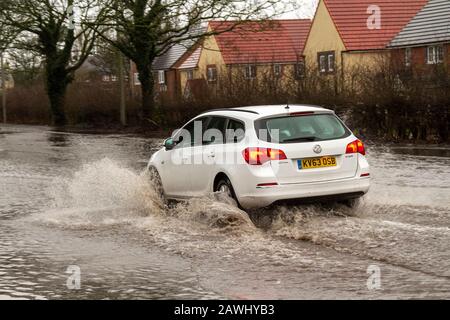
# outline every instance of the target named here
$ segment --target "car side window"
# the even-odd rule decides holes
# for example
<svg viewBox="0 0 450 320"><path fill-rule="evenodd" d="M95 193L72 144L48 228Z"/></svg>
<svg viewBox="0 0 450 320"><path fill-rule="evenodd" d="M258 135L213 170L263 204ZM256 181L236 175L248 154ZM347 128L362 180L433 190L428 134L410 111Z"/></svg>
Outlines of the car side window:
<svg viewBox="0 0 450 320"><path fill-rule="evenodd" d="M206 117L204 118L197 119L189 123L178 133L174 139L177 143L177 148L184 148L202 145L202 136L204 132L208 122L209 118ZM196 136L196 127L198 131L198 136Z"/></svg>
<svg viewBox="0 0 450 320"><path fill-rule="evenodd" d="M224 132L227 119L223 117L212 117L210 120L204 133L203 144L204 145L224 144L225 138Z"/></svg>
<svg viewBox="0 0 450 320"><path fill-rule="evenodd" d="M229 119L227 127L226 138L226 142L231 144L232 143L238 143L242 141L245 137L245 127L244 123L236 120L230 119Z"/></svg>
<svg viewBox="0 0 450 320"><path fill-rule="evenodd" d="M193 145L194 127L194 122L190 122L190 123L180 130L174 138L174 141L177 143L176 148L185 148L190 147Z"/></svg>

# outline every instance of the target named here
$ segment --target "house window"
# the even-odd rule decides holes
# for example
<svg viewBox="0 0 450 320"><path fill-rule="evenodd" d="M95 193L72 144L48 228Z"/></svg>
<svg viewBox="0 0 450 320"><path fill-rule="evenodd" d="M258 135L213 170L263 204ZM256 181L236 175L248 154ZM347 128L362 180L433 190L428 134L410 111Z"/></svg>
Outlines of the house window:
<svg viewBox="0 0 450 320"><path fill-rule="evenodd" d="M444 59L444 48L442 45L437 47L437 62L439 63L443 63Z"/></svg>
<svg viewBox="0 0 450 320"><path fill-rule="evenodd" d="M275 64L274 67L274 73L275 77L281 77L282 75L282 69L283 69L281 64Z"/></svg>
<svg viewBox="0 0 450 320"><path fill-rule="evenodd" d="M162 71L158 71L158 82L161 86L162 85L166 84L166 80L165 71L161 70Z"/></svg>
<svg viewBox="0 0 450 320"><path fill-rule="evenodd" d="M117 82L118 79L117 76L113 75L111 77L111 81L113 82Z"/></svg>
<svg viewBox="0 0 450 320"><path fill-rule="evenodd" d="M208 82L216 82L217 80L217 67L215 65L211 65L207 67L207 78Z"/></svg>
<svg viewBox="0 0 450 320"><path fill-rule="evenodd" d="M319 58L319 69L321 73L326 73L327 71L326 55L320 55Z"/></svg>
<svg viewBox="0 0 450 320"><path fill-rule="evenodd" d="M412 58L412 49L410 48L406 48L405 51L405 65L406 67L410 67L411 66Z"/></svg>
<svg viewBox="0 0 450 320"><path fill-rule="evenodd" d="M133 81L134 79L134 85L136 86L140 86L141 84L140 80L139 79L139 73L134 73L133 75L134 77Z"/></svg>
<svg viewBox="0 0 450 320"><path fill-rule="evenodd" d="M319 69L320 73L325 74L335 73L335 54L334 50L329 52L322 52L318 53L318 61Z"/></svg>
<svg viewBox="0 0 450 320"><path fill-rule="evenodd" d="M333 54L329 54L328 57L327 64L328 62L328 72L330 72L330 73L335 71L335 61L334 52Z"/></svg>
<svg viewBox="0 0 450 320"><path fill-rule="evenodd" d="M186 73L187 80L193 80L194 78L194 70L187 70Z"/></svg>
<svg viewBox="0 0 450 320"><path fill-rule="evenodd" d="M444 58L444 49L442 45L438 45L434 46L428 46L427 49L427 63L430 64L438 64L443 62Z"/></svg>
<svg viewBox="0 0 450 320"><path fill-rule="evenodd" d="M295 75L296 79L300 79L304 78L305 74L305 64L302 60L301 62L298 62L295 66Z"/></svg>
<svg viewBox="0 0 450 320"><path fill-rule="evenodd" d="M257 75L257 69L256 65L247 65L245 69L245 75L246 79L255 79Z"/></svg>
<svg viewBox="0 0 450 320"><path fill-rule="evenodd" d="M108 75L103 75L102 77L102 81L105 82L109 82L110 80L110 76Z"/></svg>

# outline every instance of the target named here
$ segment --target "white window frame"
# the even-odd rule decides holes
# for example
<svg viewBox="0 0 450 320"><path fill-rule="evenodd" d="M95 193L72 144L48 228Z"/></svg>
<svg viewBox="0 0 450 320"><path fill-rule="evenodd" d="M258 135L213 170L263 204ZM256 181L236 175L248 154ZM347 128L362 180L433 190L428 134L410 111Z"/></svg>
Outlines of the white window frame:
<svg viewBox="0 0 450 320"><path fill-rule="evenodd" d="M435 46L428 46L427 49L427 64L435 64Z"/></svg>
<svg viewBox="0 0 450 320"><path fill-rule="evenodd" d="M327 59L327 61L328 71L326 71L331 73L335 71L335 58L334 54L328 54Z"/></svg>
<svg viewBox="0 0 450 320"><path fill-rule="evenodd" d="M247 65L245 71L245 78L249 80L251 80L256 79L257 75L257 66L255 65Z"/></svg>
<svg viewBox="0 0 450 320"><path fill-rule="evenodd" d="M320 54L319 59L319 68L321 73L326 73L327 71L327 55L325 54Z"/></svg>
<svg viewBox="0 0 450 320"><path fill-rule="evenodd" d="M296 79L301 79L305 77L306 70L305 62L303 61L299 61L295 66L295 73Z"/></svg>
<svg viewBox="0 0 450 320"><path fill-rule="evenodd" d="M159 70L158 73L158 84L163 85L167 84L166 83L166 75L164 70Z"/></svg>
<svg viewBox="0 0 450 320"><path fill-rule="evenodd" d="M444 51L444 47L443 45L439 45L437 46L436 47L436 59L437 63L443 63L444 61L444 55L445 55Z"/></svg>
<svg viewBox="0 0 450 320"><path fill-rule="evenodd" d="M194 70L192 69L188 69L190 70L186 70L186 79L189 80L193 80L194 78Z"/></svg>
<svg viewBox="0 0 450 320"><path fill-rule="evenodd" d="M320 73L323 74L332 74L336 72L336 55L335 51L330 51L326 52L319 52L318 55L318 64L319 64L318 68Z"/></svg>
<svg viewBox="0 0 450 320"><path fill-rule="evenodd" d="M274 64L273 68L275 77L281 77L283 73L283 66L280 64Z"/></svg>
<svg viewBox="0 0 450 320"><path fill-rule="evenodd" d="M216 82L217 80L217 67L212 65L211 65L207 67L207 78L208 82Z"/></svg>
<svg viewBox="0 0 450 320"><path fill-rule="evenodd" d="M444 49L443 45L431 45L433 46L429 46L426 48L427 52L427 64L431 65L434 64L438 64L443 63L444 57Z"/></svg>
<svg viewBox="0 0 450 320"><path fill-rule="evenodd" d="M406 67L410 67L412 63L412 48L408 47L409 48L405 48L405 59L404 57L405 65Z"/></svg>
<svg viewBox="0 0 450 320"><path fill-rule="evenodd" d="M134 78L134 85L136 86L140 86L141 84L140 80L139 79L139 73L136 72L133 74Z"/></svg>

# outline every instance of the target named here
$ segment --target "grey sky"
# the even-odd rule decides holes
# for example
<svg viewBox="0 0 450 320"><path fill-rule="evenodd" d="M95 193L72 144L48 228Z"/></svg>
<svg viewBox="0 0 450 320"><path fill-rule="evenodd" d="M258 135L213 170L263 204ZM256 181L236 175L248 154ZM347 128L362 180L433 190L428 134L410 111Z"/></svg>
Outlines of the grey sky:
<svg viewBox="0 0 450 320"><path fill-rule="evenodd" d="M292 19L305 18L313 18L316 8L318 0L280 0L280 2L285 4L288 8L286 9L289 11L281 15L280 18Z"/></svg>

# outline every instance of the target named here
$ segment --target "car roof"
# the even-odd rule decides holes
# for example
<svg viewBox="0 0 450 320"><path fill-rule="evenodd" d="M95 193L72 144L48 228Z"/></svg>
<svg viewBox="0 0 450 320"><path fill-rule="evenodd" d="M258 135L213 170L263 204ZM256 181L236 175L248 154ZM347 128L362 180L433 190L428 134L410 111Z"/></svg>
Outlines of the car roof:
<svg viewBox="0 0 450 320"><path fill-rule="evenodd" d="M333 113L333 111L318 106L304 105L263 105L261 106L250 106L237 108L209 110L201 115L202 116L210 115L234 117L241 119L255 120L272 116L278 116L286 114L305 112L320 112Z"/></svg>

